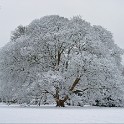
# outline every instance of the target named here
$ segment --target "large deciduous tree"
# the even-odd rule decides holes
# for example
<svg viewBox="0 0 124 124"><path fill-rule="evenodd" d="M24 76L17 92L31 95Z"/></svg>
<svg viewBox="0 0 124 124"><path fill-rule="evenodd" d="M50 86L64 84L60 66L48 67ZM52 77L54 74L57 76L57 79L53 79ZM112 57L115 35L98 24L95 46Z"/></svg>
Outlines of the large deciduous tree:
<svg viewBox="0 0 124 124"><path fill-rule="evenodd" d="M75 105L81 105L85 104L111 106L122 106L123 96L123 79L122 72L121 57L123 50L121 49L114 43L111 32L108 31L100 26L92 26L87 22L83 20L79 17L75 17L70 20L66 18L53 15L51 16L46 16L40 19L35 20L25 27L21 26L18 27L13 34L10 42L1 50L0 59L1 59L0 64L0 78L1 82L0 84L2 88L0 89L1 93L1 98L10 100L25 101L30 103L34 98L39 98L39 102L43 101L47 99L49 103L54 100L57 106L64 107L64 102L71 102L68 104Z"/></svg>

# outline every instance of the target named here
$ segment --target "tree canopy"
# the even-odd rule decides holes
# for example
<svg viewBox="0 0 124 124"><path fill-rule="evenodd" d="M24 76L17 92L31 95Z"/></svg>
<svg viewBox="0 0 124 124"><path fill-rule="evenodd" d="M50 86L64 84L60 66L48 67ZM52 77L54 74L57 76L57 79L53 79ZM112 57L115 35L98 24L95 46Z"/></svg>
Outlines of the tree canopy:
<svg viewBox="0 0 124 124"><path fill-rule="evenodd" d="M104 106L123 106L123 99L124 91L122 71L121 56L123 54L123 50L117 46L114 42L113 37L111 32L100 26L92 25L84 20L80 17L74 17L71 19L64 18L57 15L53 15L40 18L33 21L27 26L19 26L12 34L10 42L5 46L1 49L0 56L0 99L10 101L15 101L19 103L41 104L50 103L55 103L56 101L57 106L64 106L65 102L71 105L78 105L82 106L86 104Z"/></svg>

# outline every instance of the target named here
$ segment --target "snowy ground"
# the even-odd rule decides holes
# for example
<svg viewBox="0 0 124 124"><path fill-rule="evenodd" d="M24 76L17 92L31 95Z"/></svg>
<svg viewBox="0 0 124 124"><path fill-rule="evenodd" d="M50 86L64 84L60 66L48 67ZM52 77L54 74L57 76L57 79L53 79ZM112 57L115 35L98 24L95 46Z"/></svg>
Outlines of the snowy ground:
<svg viewBox="0 0 124 124"><path fill-rule="evenodd" d="M116 108L92 107L88 106L84 107L73 107L57 108L54 106L43 106L39 107L35 106L27 107L15 105L8 106L3 104L0 104L0 123L124 123L124 108Z"/></svg>

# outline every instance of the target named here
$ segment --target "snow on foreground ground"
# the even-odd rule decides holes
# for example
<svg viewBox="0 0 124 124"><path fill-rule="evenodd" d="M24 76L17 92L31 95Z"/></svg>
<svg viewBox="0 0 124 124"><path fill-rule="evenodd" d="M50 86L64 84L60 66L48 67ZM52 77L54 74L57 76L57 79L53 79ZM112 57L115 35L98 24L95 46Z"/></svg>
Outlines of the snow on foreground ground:
<svg viewBox="0 0 124 124"><path fill-rule="evenodd" d="M9 106L1 104L0 107L0 123L124 123L124 108L114 108L96 107L92 107L88 106L84 107L71 107L59 108L52 105L53 106L40 106L42 107L33 106L27 107L15 105L11 105Z"/></svg>

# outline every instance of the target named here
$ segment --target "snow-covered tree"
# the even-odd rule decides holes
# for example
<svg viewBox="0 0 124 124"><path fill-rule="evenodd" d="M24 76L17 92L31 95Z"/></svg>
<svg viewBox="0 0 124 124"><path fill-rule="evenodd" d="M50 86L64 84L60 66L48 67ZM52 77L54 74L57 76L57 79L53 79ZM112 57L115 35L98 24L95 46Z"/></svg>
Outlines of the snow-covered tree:
<svg viewBox="0 0 124 124"><path fill-rule="evenodd" d="M20 25L15 29L16 30L12 32L11 37L11 41L17 41L15 40L19 38L23 35L25 35L26 31L26 27L25 27L21 25Z"/></svg>
<svg viewBox="0 0 124 124"><path fill-rule="evenodd" d="M108 31L100 26L92 26L87 22L83 20L79 17L75 17L70 20L66 18L54 15L43 17L32 22L27 26L18 28L13 36L14 42L9 43L1 50L0 57L1 58L0 65L1 70L0 74L1 86L2 86L1 91L2 96L10 100L15 100L25 102L31 102L35 99L39 98L39 103L52 102L56 102L57 106L62 106L63 108L65 101L69 104L78 105L83 106L83 104L99 105L110 106L122 106L123 98L123 81L121 59L121 55L123 54L123 50L118 47L114 42L112 38L112 34Z"/></svg>

